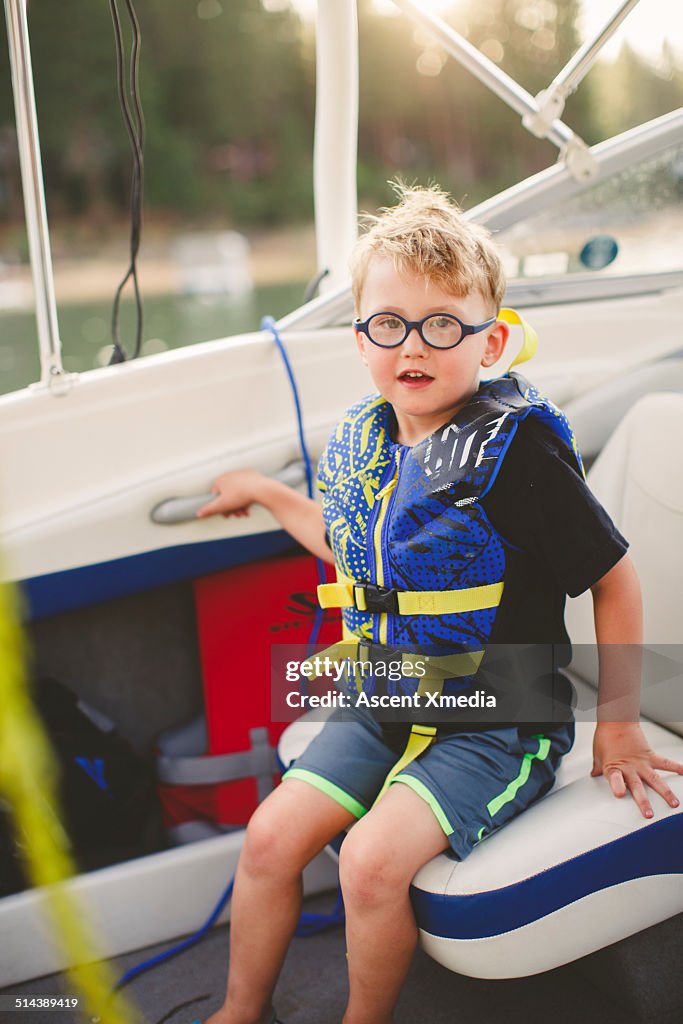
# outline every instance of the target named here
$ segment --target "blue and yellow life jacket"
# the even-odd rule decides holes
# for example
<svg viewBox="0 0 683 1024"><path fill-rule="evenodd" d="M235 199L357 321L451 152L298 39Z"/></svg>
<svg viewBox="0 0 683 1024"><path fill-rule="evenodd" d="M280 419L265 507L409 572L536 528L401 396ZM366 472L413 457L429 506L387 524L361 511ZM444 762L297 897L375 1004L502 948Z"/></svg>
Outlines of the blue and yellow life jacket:
<svg viewBox="0 0 683 1024"><path fill-rule="evenodd" d="M318 485L323 492L323 514L337 568L338 582L317 588L322 607L342 607L346 638L437 654L480 649L490 638L505 585L506 545L488 518L480 501L493 485L520 422L531 414L549 425L562 444L573 451L578 468L583 468L573 434L564 414L516 372L483 383L469 402L444 426L411 449L392 440L393 412L389 403L379 396L368 396L347 411L320 460Z"/></svg>

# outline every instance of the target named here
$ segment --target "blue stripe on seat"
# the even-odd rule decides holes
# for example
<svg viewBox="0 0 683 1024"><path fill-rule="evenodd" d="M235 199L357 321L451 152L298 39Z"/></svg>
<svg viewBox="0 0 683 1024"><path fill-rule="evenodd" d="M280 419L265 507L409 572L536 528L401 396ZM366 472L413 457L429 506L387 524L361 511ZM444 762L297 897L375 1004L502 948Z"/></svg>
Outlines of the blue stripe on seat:
<svg viewBox="0 0 683 1024"><path fill-rule="evenodd" d="M35 577L23 581L21 585L26 599L30 619L35 620L107 600L141 592L154 587L199 577L221 570L261 559L293 549L293 541L284 531L278 530L241 537L179 545Z"/></svg>
<svg viewBox="0 0 683 1024"><path fill-rule="evenodd" d="M683 886L683 811L655 822L636 831L504 888L469 895L446 895L425 891L412 885L411 896L419 927L431 935L455 939L480 939L517 929L595 892L633 879L661 874L680 874Z"/></svg>

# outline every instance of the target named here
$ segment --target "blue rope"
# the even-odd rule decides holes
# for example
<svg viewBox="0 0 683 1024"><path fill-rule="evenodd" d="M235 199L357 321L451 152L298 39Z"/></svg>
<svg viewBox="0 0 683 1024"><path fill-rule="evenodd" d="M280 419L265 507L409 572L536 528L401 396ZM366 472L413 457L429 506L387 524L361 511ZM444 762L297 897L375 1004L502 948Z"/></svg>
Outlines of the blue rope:
<svg viewBox="0 0 683 1024"><path fill-rule="evenodd" d="M330 914L320 914L304 912L300 915L299 922L294 934L298 937L310 937L334 926L344 923L345 917L343 898L341 888L339 886L335 906Z"/></svg>
<svg viewBox="0 0 683 1024"><path fill-rule="evenodd" d="M129 969L119 980L114 987L115 992L139 975L157 965L168 960L199 942L213 925L231 897L234 884L233 877L207 921L192 935L175 946ZM273 318L267 315L262 319L261 328L271 333L281 356L289 379L295 406L300 447L305 467L308 497L313 499L313 473L311 461L305 439L302 410L296 381L286 349ZM309 937L344 922L344 909L342 893L339 887L335 907L329 915L302 912L295 933L296 937ZM323 621L323 609L318 607L308 642L309 655L316 642ZM326 573L323 560L315 558L319 583L326 583Z"/></svg>
<svg viewBox="0 0 683 1024"><path fill-rule="evenodd" d="M292 367L284 344L273 317L267 316L261 320L261 329L270 331L283 361L290 383L295 406L300 447L306 471L307 489L309 498L313 499L313 470L305 438L302 409L297 386ZM344 908L341 887L339 887L335 906L331 914L315 914L305 912L301 914L295 933L296 937L309 937L344 922ZM314 622L309 636L307 656L311 654L318 637L322 625L324 610L318 605ZM321 559L315 558L319 582L323 584L327 581L325 566Z"/></svg>
<svg viewBox="0 0 683 1024"><path fill-rule="evenodd" d="M302 409L298 389L291 364L283 341L272 316L265 316L261 322L261 329L270 332L280 353L290 384L295 407L300 448L305 468L308 498L313 499L313 470L305 438ZM324 612L322 608L318 606L309 638L307 655L311 654L318 637L322 624ZM315 558L319 584L324 584L327 580L325 566L321 559Z"/></svg>
<svg viewBox="0 0 683 1024"><path fill-rule="evenodd" d="M195 933L169 949L130 968L116 983L113 988L114 993L146 971L172 958L201 941L219 917L231 897L234 884L233 876L215 908L207 920ZM294 936L306 938L343 923L345 919L343 897L339 887L334 908L330 914L321 914L302 912Z"/></svg>
<svg viewBox="0 0 683 1024"><path fill-rule="evenodd" d="M305 439L302 410L296 382L288 355L275 321L272 316L264 316L261 322L261 329L271 333L282 358L289 380L295 405L300 447L306 471L307 489L309 498L313 498L313 475L312 466Z"/></svg>
<svg viewBox="0 0 683 1024"><path fill-rule="evenodd" d="M119 980L114 987L114 991L118 990L143 972L171 958L199 942L213 925L227 904L232 894L234 883L234 877L232 878L216 906L205 923L192 935L173 947L129 969Z"/></svg>

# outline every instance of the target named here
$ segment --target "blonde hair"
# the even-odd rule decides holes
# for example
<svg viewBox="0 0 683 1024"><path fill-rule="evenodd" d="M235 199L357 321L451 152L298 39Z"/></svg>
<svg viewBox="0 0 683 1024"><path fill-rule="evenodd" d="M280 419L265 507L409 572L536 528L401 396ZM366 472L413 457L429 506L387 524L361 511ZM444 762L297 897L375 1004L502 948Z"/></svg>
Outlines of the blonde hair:
<svg viewBox="0 0 683 1024"><path fill-rule="evenodd" d="M465 219L461 209L448 194L435 185L428 187L407 186L401 182L391 182L399 201L395 206L380 209L378 216L366 215L364 219L369 227L360 237L352 253L350 266L354 301L358 312L363 285L370 262L374 256L390 257L399 272L409 270L422 275L455 295L464 297L478 290L497 314L502 302L506 283L500 256L489 232L484 228Z"/></svg>

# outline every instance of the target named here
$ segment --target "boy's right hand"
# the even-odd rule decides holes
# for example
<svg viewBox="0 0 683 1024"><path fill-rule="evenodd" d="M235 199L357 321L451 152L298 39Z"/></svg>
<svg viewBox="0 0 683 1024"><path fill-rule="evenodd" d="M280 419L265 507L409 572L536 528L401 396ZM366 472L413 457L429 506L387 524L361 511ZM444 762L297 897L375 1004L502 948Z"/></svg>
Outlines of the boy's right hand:
<svg viewBox="0 0 683 1024"><path fill-rule="evenodd" d="M260 485L264 479L263 475L254 470L238 470L225 473L217 478L211 490L217 496L198 510L196 514L198 518L206 517L217 514L221 514L226 517L234 515L239 516L248 515L249 507L258 500L258 496Z"/></svg>
<svg viewBox="0 0 683 1024"><path fill-rule="evenodd" d="M280 481L250 469L229 472L222 475L215 481L211 492L216 496L200 508L196 514L200 519L217 514L228 516L247 515L250 505L257 503L265 508L275 519L285 531L317 557L329 563L333 562L332 552L325 538L325 530L321 505Z"/></svg>

